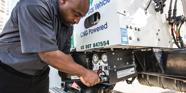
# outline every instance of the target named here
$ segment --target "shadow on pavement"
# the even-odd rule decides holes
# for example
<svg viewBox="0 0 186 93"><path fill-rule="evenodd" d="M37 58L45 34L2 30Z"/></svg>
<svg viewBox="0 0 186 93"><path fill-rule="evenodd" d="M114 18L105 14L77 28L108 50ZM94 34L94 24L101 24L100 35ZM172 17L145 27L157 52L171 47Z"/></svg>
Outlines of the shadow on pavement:
<svg viewBox="0 0 186 93"><path fill-rule="evenodd" d="M163 93L177 93L177 92L169 90L168 91L160 92Z"/></svg>

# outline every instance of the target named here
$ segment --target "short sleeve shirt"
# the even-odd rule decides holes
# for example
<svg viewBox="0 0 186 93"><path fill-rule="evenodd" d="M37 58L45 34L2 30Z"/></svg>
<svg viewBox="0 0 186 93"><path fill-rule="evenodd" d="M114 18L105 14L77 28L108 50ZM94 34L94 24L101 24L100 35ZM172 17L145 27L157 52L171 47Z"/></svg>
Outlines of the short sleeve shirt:
<svg viewBox="0 0 186 93"><path fill-rule="evenodd" d="M65 53L69 53L70 51L70 38L72 34L73 27L71 25L65 24L61 18L58 11L58 0L20 0L12 11L11 16L4 28L2 33L0 35L0 61L1 61L6 64L19 71L27 74L36 75L47 67L47 64L43 63L39 56L38 57L38 52L43 52L59 50L63 51Z"/></svg>

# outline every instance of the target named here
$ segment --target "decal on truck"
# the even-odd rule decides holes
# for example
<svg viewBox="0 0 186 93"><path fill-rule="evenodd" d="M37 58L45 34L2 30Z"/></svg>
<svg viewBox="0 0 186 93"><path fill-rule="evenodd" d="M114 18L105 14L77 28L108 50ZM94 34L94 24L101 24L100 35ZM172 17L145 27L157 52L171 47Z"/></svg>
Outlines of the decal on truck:
<svg viewBox="0 0 186 93"><path fill-rule="evenodd" d="M106 6L109 2L110 4L110 0L100 0L97 4L96 2L93 6L93 0L90 0L90 6L89 10L87 14L90 14L104 6Z"/></svg>
<svg viewBox="0 0 186 93"><path fill-rule="evenodd" d="M87 29L84 31L80 33L80 37L82 38L93 34L104 30L108 28L108 26L107 21L105 24L98 26L94 28Z"/></svg>
<svg viewBox="0 0 186 93"><path fill-rule="evenodd" d="M124 44L128 44L128 32L126 28L120 28L121 34L121 43Z"/></svg>
<svg viewBox="0 0 186 93"><path fill-rule="evenodd" d="M100 41L89 44L83 45L79 47L82 49L89 49L93 48L102 47L110 45L110 41L108 40L104 40L106 41Z"/></svg>

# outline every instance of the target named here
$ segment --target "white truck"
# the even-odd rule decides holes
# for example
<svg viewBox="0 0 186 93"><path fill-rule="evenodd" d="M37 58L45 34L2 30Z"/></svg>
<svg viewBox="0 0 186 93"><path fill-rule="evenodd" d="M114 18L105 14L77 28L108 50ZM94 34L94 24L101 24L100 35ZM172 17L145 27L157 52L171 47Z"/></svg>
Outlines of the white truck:
<svg viewBox="0 0 186 93"><path fill-rule="evenodd" d="M95 86L89 88L85 86L80 83L77 77L63 73L60 73L63 81L62 85L65 91L72 91L76 93L111 93L112 88L118 81L122 80L126 80L130 85L136 77L141 84L149 86L156 86L168 89L172 89L183 92L186 92L186 52L185 48L186 38L186 25L184 24L186 20L185 13L186 15L186 0L90 0L90 7L88 12L86 16L81 19L79 24L75 25L74 30L74 34L72 40L72 44L73 48L72 51L72 55L75 61L80 64L88 68L97 72L101 79L102 83ZM73 88L70 86L74 85L74 81L79 87Z"/></svg>

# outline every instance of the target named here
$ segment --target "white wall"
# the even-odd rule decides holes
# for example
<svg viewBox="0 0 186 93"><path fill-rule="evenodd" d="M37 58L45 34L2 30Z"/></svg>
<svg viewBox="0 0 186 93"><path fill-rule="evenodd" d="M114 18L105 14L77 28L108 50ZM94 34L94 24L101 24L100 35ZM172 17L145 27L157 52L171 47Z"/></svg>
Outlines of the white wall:
<svg viewBox="0 0 186 93"><path fill-rule="evenodd" d="M4 9L2 10L6 12L1 13L3 12L0 12L0 32L1 32L4 26L9 18L11 14L12 9L14 8L16 4L19 0L4 0L4 2L2 1L0 1L0 8ZM5 1L5 5L4 7L2 3L4 3ZM3 6L3 8L1 7Z"/></svg>

